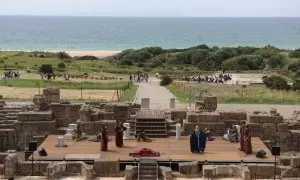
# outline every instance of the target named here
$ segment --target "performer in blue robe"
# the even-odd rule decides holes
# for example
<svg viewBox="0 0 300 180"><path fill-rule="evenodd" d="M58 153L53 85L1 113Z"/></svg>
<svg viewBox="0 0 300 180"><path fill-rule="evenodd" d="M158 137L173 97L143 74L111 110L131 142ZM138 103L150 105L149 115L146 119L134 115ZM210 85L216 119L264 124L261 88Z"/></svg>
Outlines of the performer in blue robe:
<svg viewBox="0 0 300 180"><path fill-rule="evenodd" d="M201 131L200 131L198 126L196 126L195 131L191 134L190 139L190 144L191 152L195 153L196 152L204 152L206 145L206 136L205 132Z"/></svg>

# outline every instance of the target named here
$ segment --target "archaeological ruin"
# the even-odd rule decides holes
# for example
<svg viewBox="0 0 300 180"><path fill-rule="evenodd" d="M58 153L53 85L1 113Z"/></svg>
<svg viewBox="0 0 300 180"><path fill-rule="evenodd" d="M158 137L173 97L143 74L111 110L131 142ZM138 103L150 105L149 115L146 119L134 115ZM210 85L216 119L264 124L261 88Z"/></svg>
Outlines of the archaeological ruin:
<svg viewBox="0 0 300 180"><path fill-rule="evenodd" d="M295 111L290 119L286 119L272 108L269 112L256 111L251 113L244 111L217 111L217 98L213 96L206 96L196 99L194 108L178 109L174 108L175 101L170 99L170 109L149 109L149 99L143 100L141 105L130 102L89 101L84 103L74 103L68 100L60 100L60 90L55 88L46 88L41 95L33 95L33 104L16 104L7 103L0 95L0 178L11 178L17 176L39 176L51 179L63 176L81 176L85 179L93 179L97 177L123 177L127 180L144 179L163 179L170 180L176 177L201 177L208 178L227 177L238 178L247 180L264 178L269 179L275 174L277 178L285 178L300 177L300 111ZM249 125L252 135L253 154L247 155L237 149L239 144L230 143L222 139L227 129L234 125L240 125L244 121ZM207 142L205 152L201 154L190 153L190 147L189 136L196 126L203 130L208 127L215 140ZM123 139L124 146L116 149L114 139L116 122L121 122L127 129ZM140 148L146 150L151 149L160 153L159 157L146 158L142 157L132 157L128 154ZM105 126L108 137L108 151L104 152L100 151L100 141L92 141L102 130ZM274 157L271 149L275 146L280 146L281 154L277 159L277 163L274 170ZM140 143L135 140L142 131L153 141ZM32 141L37 142L38 148L33 154L29 153L29 145ZM262 159L256 157L255 153L263 149L266 153L266 157ZM47 151L47 155L41 155L41 150Z"/></svg>

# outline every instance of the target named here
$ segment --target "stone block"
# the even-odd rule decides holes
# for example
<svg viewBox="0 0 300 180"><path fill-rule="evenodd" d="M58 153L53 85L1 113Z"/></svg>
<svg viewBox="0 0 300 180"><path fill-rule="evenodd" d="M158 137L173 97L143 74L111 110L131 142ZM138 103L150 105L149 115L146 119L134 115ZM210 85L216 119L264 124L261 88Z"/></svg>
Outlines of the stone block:
<svg viewBox="0 0 300 180"><path fill-rule="evenodd" d="M250 171L250 175L252 179L259 178L266 178L268 179L273 178L274 172L274 165L272 164L247 164L248 167ZM281 170L280 167L277 166L276 169L276 175L280 175L281 174Z"/></svg>
<svg viewBox="0 0 300 180"><path fill-rule="evenodd" d="M12 153L14 154L10 154L5 158L4 165L5 168L4 177L8 179L15 177L15 175L17 170L18 158L16 153Z"/></svg>
<svg viewBox="0 0 300 180"><path fill-rule="evenodd" d="M254 115L254 114L250 116L249 115L250 123L274 123L274 124L278 123L282 123L284 122L283 117L284 116L274 116L264 115L258 114L260 115Z"/></svg>
<svg viewBox="0 0 300 180"><path fill-rule="evenodd" d="M93 180L94 178L93 167L92 165L88 165L84 163L83 162L82 169L82 174L85 180Z"/></svg>
<svg viewBox="0 0 300 180"><path fill-rule="evenodd" d="M291 164L291 156L280 156L279 159L279 164L282 166L290 166Z"/></svg>
<svg viewBox="0 0 300 180"><path fill-rule="evenodd" d="M56 127L68 127L69 124L72 124L77 122L77 119L75 118L56 118Z"/></svg>
<svg viewBox="0 0 300 180"><path fill-rule="evenodd" d="M278 123L277 126L277 130L280 132L288 132L289 131L288 124L286 123Z"/></svg>
<svg viewBox="0 0 300 180"><path fill-rule="evenodd" d="M294 168L300 168L300 156L292 156L291 161L291 166Z"/></svg>
<svg viewBox="0 0 300 180"><path fill-rule="evenodd" d="M99 116L103 118L101 119L110 120L114 120L115 118L114 112L101 112Z"/></svg>
<svg viewBox="0 0 300 180"><path fill-rule="evenodd" d="M45 176L46 174L46 170L48 165L52 163L48 161L37 161L39 162L34 162L33 171L34 175L41 176ZM30 161L25 161L18 164L18 175L23 176L30 176L32 171L32 162Z"/></svg>
<svg viewBox="0 0 300 180"><path fill-rule="evenodd" d="M160 169L161 173L164 180L172 180L172 169L169 167L161 166L159 167Z"/></svg>
<svg viewBox="0 0 300 180"><path fill-rule="evenodd" d="M182 174L194 174L199 173L199 169L198 162L196 161L194 162L189 162L179 163L179 172Z"/></svg>
<svg viewBox="0 0 300 180"><path fill-rule="evenodd" d="M171 114L171 118L172 120L177 119L186 119L187 117L187 112L183 110L181 111L176 110L175 112L175 110L170 112Z"/></svg>
<svg viewBox="0 0 300 180"><path fill-rule="evenodd" d="M220 114L218 113L202 112L204 113L190 114L188 116L188 122L206 122L211 123L220 122L221 118L220 120Z"/></svg>
<svg viewBox="0 0 300 180"><path fill-rule="evenodd" d="M21 112L17 114L18 118L18 121L22 121L21 122L25 121L29 121L29 114L25 112Z"/></svg>
<svg viewBox="0 0 300 180"><path fill-rule="evenodd" d="M136 166L126 165L125 170L125 180L132 180L136 178L137 176L138 171L138 167Z"/></svg>
<svg viewBox="0 0 300 180"><path fill-rule="evenodd" d="M281 178L299 178L300 176L300 168L295 168L288 166L284 167L282 167L281 172Z"/></svg>
<svg viewBox="0 0 300 180"><path fill-rule="evenodd" d="M235 111L231 111L229 112L220 112L221 121L222 120L241 120L239 121L243 120L247 120L247 112L239 112Z"/></svg>
<svg viewBox="0 0 300 180"><path fill-rule="evenodd" d="M69 174L81 173L82 170L82 166L86 163L80 162L67 162L66 172Z"/></svg>
<svg viewBox="0 0 300 180"><path fill-rule="evenodd" d="M54 179L54 177L58 176L62 176L66 174L67 168L66 170L67 164L67 162L63 162L65 161L61 162L54 162L48 165L46 170L47 178Z"/></svg>
<svg viewBox="0 0 300 180"><path fill-rule="evenodd" d="M94 161L94 170L96 174L96 176L113 177L116 175L114 174L118 174L120 170L119 165L119 161L117 160L113 160L99 159Z"/></svg>
<svg viewBox="0 0 300 180"><path fill-rule="evenodd" d="M262 125L259 123L249 123L249 128L250 126L251 131L261 132L262 128Z"/></svg>
<svg viewBox="0 0 300 180"><path fill-rule="evenodd" d="M205 165L202 167L203 177L206 178L211 178L216 176L216 166L214 165Z"/></svg>

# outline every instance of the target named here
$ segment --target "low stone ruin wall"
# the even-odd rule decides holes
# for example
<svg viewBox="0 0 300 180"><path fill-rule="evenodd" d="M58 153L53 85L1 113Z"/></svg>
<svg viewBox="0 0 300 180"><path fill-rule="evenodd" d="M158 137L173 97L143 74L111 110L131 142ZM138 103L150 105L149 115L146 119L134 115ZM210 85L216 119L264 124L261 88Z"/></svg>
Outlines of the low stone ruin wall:
<svg viewBox="0 0 300 180"><path fill-rule="evenodd" d="M203 177L206 178L210 179L215 178L222 178L227 177L236 178L240 178L244 180L250 180L250 172L248 167L247 166L237 165L204 165L203 168Z"/></svg>
<svg viewBox="0 0 300 180"><path fill-rule="evenodd" d="M6 152L2 152L1 154L0 152L0 164L3 164L5 160L5 158L10 154Z"/></svg>
<svg viewBox="0 0 300 180"><path fill-rule="evenodd" d="M56 121L56 127L68 127L69 124L76 123L76 121L80 118L79 113L79 111L82 105L80 104L64 104L56 103L52 103L51 102L50 107L53 112L53 115Z"/></svg>
<svg viewBox="0 0 300 180"><path fill-rule="evenodd" d="M120 173L119 160L110 160L102 159L98 159L94 161L94 171L96 176L99 177L120 177L125 175Z"/></svg>
<svg viewBox="0 0 300 180"><path fill-rule="evenodd" d="M137 166L127 165L126 164L125 173L125 180L132 180L137 179L138 175L138 168Z"/></svg>
<svg viewBox="0 0 300 180"><path fill-rule="evenodd" d="M300 156L281 156L279 160L279 164L281 165L281 178L291 178L300 177Z"/></svg>

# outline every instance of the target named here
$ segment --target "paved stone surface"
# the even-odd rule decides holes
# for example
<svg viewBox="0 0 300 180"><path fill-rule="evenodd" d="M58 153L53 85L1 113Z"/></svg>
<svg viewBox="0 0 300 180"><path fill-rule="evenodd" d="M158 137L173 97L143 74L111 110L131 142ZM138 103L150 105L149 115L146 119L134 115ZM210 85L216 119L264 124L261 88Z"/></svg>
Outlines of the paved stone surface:
<svg viewBox="0 0 300 180"><path fill-rule="evenodd" d="M172 98L176 98L168 89L159 85L159 80L155 79L151 79L151 83L140 83L138 89L136 103L141 103L141 99L144 98L150 98L150 108L153 109L169 109L170 107L170 99ZM176 108L185 108L188 106L185 104L183 104L179 102L176 99Z"/></svg>

